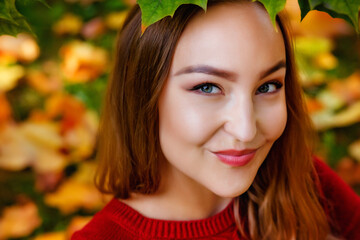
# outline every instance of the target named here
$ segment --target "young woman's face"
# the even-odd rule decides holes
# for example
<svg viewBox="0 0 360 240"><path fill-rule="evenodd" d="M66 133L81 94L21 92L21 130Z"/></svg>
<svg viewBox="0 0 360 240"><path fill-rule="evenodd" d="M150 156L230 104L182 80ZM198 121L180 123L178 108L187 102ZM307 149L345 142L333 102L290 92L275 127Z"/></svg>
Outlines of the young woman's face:
<svg viewBox="0 0 360 240"><path fill-rule="evenodd" d="M164 181L173 181L172 176L176 174L176 181L182 181L188 185L201 186L222 197L234 197L243 193L249 188L275 140L279 138L285 128L287 116L285 93L285 49L281 31L276 31L264 9L253 3L222 4L209 8L206 14L202 13L192 19L182 35L176 48L169 76L159 99L159 123L160 145L168 166L167 170L171 172Z"/></svg>

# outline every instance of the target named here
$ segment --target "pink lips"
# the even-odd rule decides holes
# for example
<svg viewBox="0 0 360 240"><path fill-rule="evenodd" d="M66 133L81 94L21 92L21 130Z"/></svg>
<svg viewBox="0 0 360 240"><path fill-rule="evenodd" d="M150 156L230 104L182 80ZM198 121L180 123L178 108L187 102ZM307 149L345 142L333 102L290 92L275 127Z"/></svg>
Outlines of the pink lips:
<svg viewBox="0 0 360 240"><path fill-rule="evenodd" d="M256 149L248 149L240 151L230 149L230 150L219 151L214 153L219 159L222 162L228 165L235 167L243 166L249 163L253 158L256 152Z"/></svg>

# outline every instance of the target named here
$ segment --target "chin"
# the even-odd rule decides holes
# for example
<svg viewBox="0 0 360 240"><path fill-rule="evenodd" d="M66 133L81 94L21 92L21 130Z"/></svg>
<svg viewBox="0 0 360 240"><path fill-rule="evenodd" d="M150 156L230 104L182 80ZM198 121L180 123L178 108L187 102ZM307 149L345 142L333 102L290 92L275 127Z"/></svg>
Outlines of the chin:
<svg viewBox="0 0 360 240"><path fill-rule="evenodd" d="M250 183L245 186L243 184L241 187L235 188L224 188L214 189L212 192L216 195L223 198L234 198L239 196L246 192L250 187L251 185L251 183Z"/></svg>

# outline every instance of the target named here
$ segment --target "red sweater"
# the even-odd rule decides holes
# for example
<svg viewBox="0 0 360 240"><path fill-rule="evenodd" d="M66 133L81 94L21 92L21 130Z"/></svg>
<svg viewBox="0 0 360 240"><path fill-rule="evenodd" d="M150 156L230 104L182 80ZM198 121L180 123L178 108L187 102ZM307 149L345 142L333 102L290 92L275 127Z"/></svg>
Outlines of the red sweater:
<svg viewBox="0 0 360 240"><path fill-rule="evenodd" d="M125 240L184 239L211 239L215 240L236 239L240 240L235 224L232 204L216 215L206 219L193 221L169 221L152 219L145 217L130 207L116 199L114 199L92 218L89 224L72 236L72 240ZM321 189L326 201L325 203L330 223L334 231L339 233L344 239L360 240L360 197L355 194L326 164L316 160L315 165L320 181Z"/></svg>

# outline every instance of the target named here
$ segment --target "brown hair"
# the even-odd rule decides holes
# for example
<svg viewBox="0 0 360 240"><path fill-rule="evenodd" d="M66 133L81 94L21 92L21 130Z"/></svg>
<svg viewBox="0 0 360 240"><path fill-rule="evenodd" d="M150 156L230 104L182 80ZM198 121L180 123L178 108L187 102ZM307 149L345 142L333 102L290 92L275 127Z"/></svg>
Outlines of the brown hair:
<svg viewBox="0 0 360 240"><path fill-rule="evenodd" d="M157 190L160 180L160 174L158 156L160 152L158 122L158 98L167 78L177 42L190 19L202 9L194 5L181 5L172 18L167 17L152 25L141 36L141 11L136 5L129 14L118 36L114 70L108 86L99 133L98 153L99 165L95 184L102 192L114 194L118 198L127 199L132 192L150 194ZM283 35L286 49L287 68L285 89L288 115L287 124L283 134L274 144L249 190L235 200L235 217L241 234L251 239L324 239L329 233L329 228L325 214L319 202L313 178L316 176L311 155L311 147L308 140L312 129L306 110L297 78L291 43L287 29L278 16L277 21ZM208 6L226 2L242 2L231 0L209 0ZM239 219L247 219L246 222Z"/></svg>
<svg viewBox="0 0 360 240"><path fill-rule="evenodd" d="M316 184L317 176L314 167L312 153L313 139L316 138L304 101L295 66L292 43L290 38L289 27L285 25L284 15L280 13L277 17L277 23L283 35L286 52L286 69L285 90L288 116L286 127L282 135L273 145L266 159L260 168L250 189L244 194L236 199L236 214L239 215L242 211L248 218L248 223L237 222L240 231L251 239L324 239L329 236L329 226L326 215L320 203ZM241 212L240 206L246 206ZM236 217L238 221L240 216Z"/></svg>

